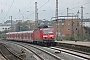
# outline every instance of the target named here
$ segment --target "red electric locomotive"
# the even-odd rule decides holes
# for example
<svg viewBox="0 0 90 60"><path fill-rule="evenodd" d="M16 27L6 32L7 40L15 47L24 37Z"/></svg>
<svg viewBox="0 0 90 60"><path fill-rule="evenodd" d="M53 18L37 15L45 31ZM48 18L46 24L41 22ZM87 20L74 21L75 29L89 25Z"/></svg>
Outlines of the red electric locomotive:
<svg viewBox="0 0 90 60"><path fill-rule="evenodd" d="M32 31L26 31L16 32L12 32L6 33L6 39L11 40L18 41L22 41L31 42L35 44L46 45L54 45L55 44L54 40L55 38L54 29L52 28L39 28L41 29L36 29Z"/></svg>
<svg viewBox="0 0 90 60"><path fill-rule="evenodd" d="M43 45L43 44L46 45L53 45L54 43L55 36L54 31L54 29L52 28L42 28L40 29L34 30L33 33L33 37L34 43L37 43Z"/></svg>

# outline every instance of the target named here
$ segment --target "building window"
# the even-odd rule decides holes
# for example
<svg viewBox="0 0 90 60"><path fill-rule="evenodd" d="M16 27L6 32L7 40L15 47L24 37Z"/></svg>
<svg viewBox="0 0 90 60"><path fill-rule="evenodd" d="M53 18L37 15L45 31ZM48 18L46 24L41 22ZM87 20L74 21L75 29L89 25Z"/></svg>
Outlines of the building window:
<svg viewBox="0 0 90 60"><path fill-rule="evenodd" d="M70 25L70 23L67 24Z"/></svg>
<svg viewBox="0 0 90 60"><path fill-rule="evenodd" d="M84 21L83 24L85 24Z"/></svg>
<svg viewBox="0 0 90 60"><path fill-rule="evenodd" d="M61 24L64 25L64 23Z"/></svg>
<svg viewBox="0 0 90 60"><path fill-rule="evenodd" d="M68 28L68 31L70 31L70 28Z"/></svg>
<svg viewBox="0 0 90 60"><path fill-rule="evenodd" d="M56 25L60 25L58 24L60 23L56 24Z"/></svg>
<svg viewBox="0 0 90 60"><path fill-rule="evenodd" d="M77 28L76 29L77 31Z"/></svg>
<svg viewBox="0 0 90 60"><path fill-rule="evenodd" d="M74 30L79 30L76 28L74 28Z"/></svg>
<svg viewBox="0 0 90 60"><path fill-rule="evenodd" d="M7 28L4 29L7 30Z"/></svg>

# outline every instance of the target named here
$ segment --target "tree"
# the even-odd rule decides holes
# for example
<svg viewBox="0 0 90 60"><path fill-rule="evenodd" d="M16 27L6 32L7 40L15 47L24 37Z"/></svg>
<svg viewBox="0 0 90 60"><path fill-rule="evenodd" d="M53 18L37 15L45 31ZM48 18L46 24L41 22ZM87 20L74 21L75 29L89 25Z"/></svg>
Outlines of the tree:
<svg viewBox="0 0 90 60"><path fill-rule="evenodd" d="M6 33L10 32L8 31L10 30L6 30L1 32L0 33L0 38L5 38L6 37Z"/></svg>
<svg viewBox="0 0 90 60"><path fill-rule="evenodd" d="M23 25L20 27L21 31L28 31L29 29L30 28L26 25Z"/></svg>
<svg viewBox="0 0 90 60"><path fill-rule="evenodd" d="M29 27L28 23L27 22L27 21L23 22L20 22L16 24L16 29L17 33L19 31L26 31L30 30Z"/></svg>
<svg viewBox="0 0 90 60"><path fill-rule="evenodd" d="M5 38L6 37L6 33L2 33L1 35L0 33L0 38Z"/></svg>
<svg viewBox="0 0 90 60"><path fill-rule="evenodd" d="M22 26L21 22L18 22L16 25L16 30L14 31L18 31L16 32L20 31L21 26Z"/></svg>

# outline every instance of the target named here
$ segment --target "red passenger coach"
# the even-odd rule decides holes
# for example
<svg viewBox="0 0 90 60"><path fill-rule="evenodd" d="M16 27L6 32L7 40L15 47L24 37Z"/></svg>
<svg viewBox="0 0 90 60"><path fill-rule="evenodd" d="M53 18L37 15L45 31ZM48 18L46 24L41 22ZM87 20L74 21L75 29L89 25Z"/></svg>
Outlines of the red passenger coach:
<svg viewBox="0 0 90 60"><path fill-rule="evenodd" d="M33 36L33 31L23 31L21 32L12 32L6 33L6 39L10 40L19 41L26 41L29 42L27 41L32 42L33 41L33 37L32 34Z"/></svg>
<svg viewBox="0 0 90 60"><path fill-rule="evenodd" d="M52 28L40 28L42 29L38 29L33 31L33 35L34 43L37 43L50 45L54 43L55 36L54 31L54 29Z"/></svg>
<svg viewBox="0 0 90 60"><path fill-rule="evenodd" d="M22 33L21 38L23 41L32 42L33 42L33 31L25 31L23 32Z"/></svg>

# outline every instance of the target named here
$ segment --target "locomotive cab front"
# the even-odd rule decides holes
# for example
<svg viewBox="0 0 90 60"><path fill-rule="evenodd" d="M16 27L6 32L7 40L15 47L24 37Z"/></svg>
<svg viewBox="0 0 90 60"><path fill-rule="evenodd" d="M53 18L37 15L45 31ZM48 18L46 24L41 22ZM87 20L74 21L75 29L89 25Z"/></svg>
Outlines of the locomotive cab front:
<svg viewBox="0 0 90 60"><path fill-rule="evenodd" d="M46 41L54 42L55 34L54 33L54 29L52 28L49 28L41 30L43 31L43 40Z"/></svg>

